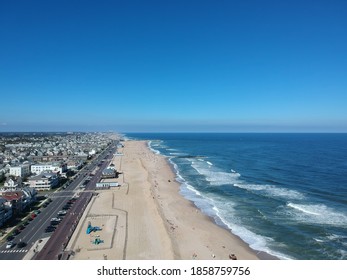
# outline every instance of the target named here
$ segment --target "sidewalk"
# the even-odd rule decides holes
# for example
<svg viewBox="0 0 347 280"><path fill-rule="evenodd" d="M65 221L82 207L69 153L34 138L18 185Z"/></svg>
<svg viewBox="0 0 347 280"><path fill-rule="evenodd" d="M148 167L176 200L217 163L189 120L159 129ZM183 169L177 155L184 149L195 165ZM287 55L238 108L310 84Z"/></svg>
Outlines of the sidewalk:
<svg viewBox="0 0 347 280"><path fill-rule="evenodd" d="M29 260L33 259L34 256L43 248L47 241L48 241L49 237L38 240L38 241L35 242L33 246L32 246L24 257L23 260Z"/></svg>

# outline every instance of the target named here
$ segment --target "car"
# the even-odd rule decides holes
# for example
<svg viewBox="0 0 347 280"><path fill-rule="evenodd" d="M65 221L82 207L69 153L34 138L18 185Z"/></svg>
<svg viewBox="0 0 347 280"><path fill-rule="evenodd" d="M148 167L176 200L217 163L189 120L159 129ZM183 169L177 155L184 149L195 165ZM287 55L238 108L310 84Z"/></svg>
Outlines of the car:
<svg viewBox="0 0 347 280"><path fill-rule="evenodd" d="M52 221L51 220L50 225L55 226L53 225L57 225L61 222L59 221Z"/></svg>
<svg viewBox="0 0 347 280"><path fill-rule="evenodd" d="M6 245L6 249L10 249L15 245L13 241L9 241Z"/></svg>
<svg viewBox="0 0 347 280"><path fill-rule="evenodd" d="M48 226L45 230L46 233L55 231L56 227L52 226Z"/></svg>
<svg viewBox="0 0 347 280"><path fill-rule="evenodd" d="M67 211L64 211L62 210L58 212L58 214L57 212L58 216L62 216L66 215Z"/></svg>
<svg viewBox="0 0 347 280"><path fill-rule="evenodd" d="M25 227L24 224L23 224L19 226L18 229L22 231Z"/></svg>
<svg viewBox="0 0 347 280"><path fill-rule="evenodd" d="M26 246L27 244L24 242L22 241L17 244L17 248L22 248Z"/></svg>

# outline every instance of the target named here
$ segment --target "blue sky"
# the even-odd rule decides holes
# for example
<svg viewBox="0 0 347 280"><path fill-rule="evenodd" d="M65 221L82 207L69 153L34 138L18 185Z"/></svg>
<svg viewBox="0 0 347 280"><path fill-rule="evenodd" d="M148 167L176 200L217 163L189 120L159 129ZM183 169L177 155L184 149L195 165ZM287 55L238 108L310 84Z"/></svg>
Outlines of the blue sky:
<svg viewBox="0 0 347 280"><path fill-rule="evenodd" d="M258 132L347 132L347 1L339 1L173 1L1 1L0 6L0 131L93 131L97 130L134 131L201 131Z"/></svg>

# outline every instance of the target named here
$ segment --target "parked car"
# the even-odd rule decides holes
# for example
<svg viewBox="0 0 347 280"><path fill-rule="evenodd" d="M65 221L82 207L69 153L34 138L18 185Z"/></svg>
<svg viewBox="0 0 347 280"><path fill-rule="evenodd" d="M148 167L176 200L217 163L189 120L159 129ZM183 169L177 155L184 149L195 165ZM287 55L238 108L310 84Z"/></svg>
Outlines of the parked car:
<svg viewBox="0 0 347 280"><path fill-rule="evenodd" d="M67 211L64 211L62 210L58 212L58 214L57 212L58 216L62 216L66 215Z"/></svg>
<svg viewBox="0 0 347 280"><path fill-rule="evenodd" d="M61 222L59 221L50 221L50 225L55 226L53 225L57 225Z"/></svg>
<svg viewBox="0 0 347 280"><path fill-rule="evenodd" d="M45 230L46 233L55 231L56 227L49 225L51 226L48 226Z"/></svg>

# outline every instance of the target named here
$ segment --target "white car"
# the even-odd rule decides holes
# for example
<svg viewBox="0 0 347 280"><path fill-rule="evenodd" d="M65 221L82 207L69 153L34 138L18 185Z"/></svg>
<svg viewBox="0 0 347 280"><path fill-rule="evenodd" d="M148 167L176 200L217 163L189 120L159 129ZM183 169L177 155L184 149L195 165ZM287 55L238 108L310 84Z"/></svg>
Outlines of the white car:
<svg viewBox="0 0 347 280"><path fill-rule="evenodd" d="M6 249L9 249L13 247L14 245L15 244L11 241L6 244Z"/></svg>

